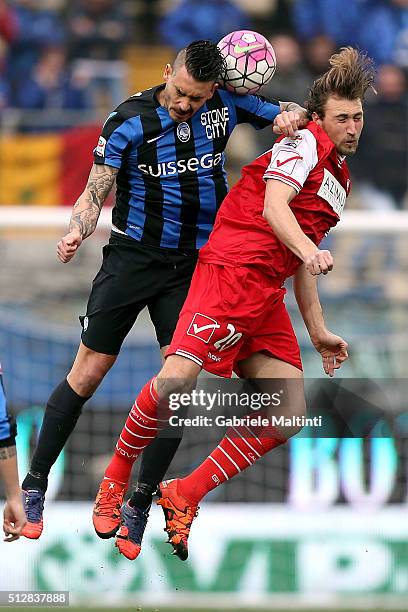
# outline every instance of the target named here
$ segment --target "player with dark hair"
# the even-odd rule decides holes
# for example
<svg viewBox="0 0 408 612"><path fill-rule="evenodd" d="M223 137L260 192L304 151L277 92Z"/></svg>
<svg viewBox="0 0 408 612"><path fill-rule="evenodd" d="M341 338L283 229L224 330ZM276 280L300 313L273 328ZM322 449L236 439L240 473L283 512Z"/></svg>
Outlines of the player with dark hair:
<svg viewBox="0 0 408 612"><path fill-rule="evenodd" d="M3 515L3 529L5 536L4 540L8 542L18 539L26 522L26 517L21 497L21 491L19 483L17 462L16 443L16 425L14 419L8 412L6 398L3 385L1 363L0 365L0 478L3 482L6 498L6 502Z"/></svg>
<svg viewBox="0 0 408 612"><path fill-rule="evenodd" d="M345 156L355 153L363 125L363 98L375 76L371 60L352 48L345 48L330 58L331 69L312 85L307 106L310 122L292 139L283 136L272 148L243 169L241 180L232 189L222 204L209 240L200 252L197 267L161 372L145 385L134 403L117 443L114 455L105 473L106 479L127 482L135 459L161 429L163 414L158 415L159 400L165 402L169 395L193 387L201 368L228 378L233 371L245 378L294 379L295 383L288 408L290 416L303 416L305 411L300 351L285 305L283 283L293 275L296 300L314 346L321 355L325 373L331 376L347 358L347 343L326 328L317 290L317 275L329 273L333 265L331 253L318 247L325 234L338 222L350 189L350 178ZM229 428L223 440L204 462L187 477L160 483L158 504L164 509L168 536L176 554L182 559L187 558L187 542L191 523L197 513L198 503L208 492L251 465L266 453L284 442L300 429L296 424L290 428L275 428L266 418L266 423L254 427L245 425ZM145 522L135 510L133 500L122 506L122 522L115 544L126 558L133 559L139 554Z"/></svg>
<svg viewBox="0 0 408 612"><path fill-rule="evenodd" d="M147 305L163 355L169 344L196 265L198 249L204 245L212 228L217 210L227 192L224 164L224 150L235 124L248 122L259 128L275 123L274 129L293 136L303 109L289 103L274 104L256 96L239 96L217 88L216 82L224 67L224 60L216 45L207 41L196 41L178 53L174 63L166 65L163 84L133 95L112 112L105 123L94 154L94 163L85 189L74 206L68 233L58 244L58 257L65 263L71 260L84 240L95 231L101 208L116 180L116 200L112 216L112 232L109 244L104 247L102 267L94 280L85 316L81 317L83 330L79 349L70 373L54 390L48 401L38 442L29 471L22 484L29 520L22 534L36 540L43 530L43 508L49 472L74 428L83 407L114 363L124 340L142 309ZM177 449L180 440L158 440L143 460L136 499L141 512L150 507L152 496ZM120 508L128 483L105 481L101 488L94 517L95 529L101 537L113 537L120 523Z"/></svg>

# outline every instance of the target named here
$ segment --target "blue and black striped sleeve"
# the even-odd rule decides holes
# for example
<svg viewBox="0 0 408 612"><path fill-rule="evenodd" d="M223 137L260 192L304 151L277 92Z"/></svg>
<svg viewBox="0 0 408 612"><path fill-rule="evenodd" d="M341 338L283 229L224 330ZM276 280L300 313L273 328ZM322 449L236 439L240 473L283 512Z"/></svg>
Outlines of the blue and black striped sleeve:
<svg viewBox="0 0 408 612"><path fill-rule="evenodd" d="M237 123L249 123L259 130L272 124L275 118L281 111L278 101L269 101L264 97L256 95L245 95L231 94L233 97L233 101L236 109Z"/></svg>
<svg viewBox="0 0 408 612"><path fill-rule="evenodd" d="M94 156L94 163L99 164L103 164L120 169L122 164L124 154L127 153L130 147L138 147L143 141L143 130L141 124L140 117L136 116L125 119L119 111L114 111L107 119L104 125L96 147L93 152Z"/></svg>

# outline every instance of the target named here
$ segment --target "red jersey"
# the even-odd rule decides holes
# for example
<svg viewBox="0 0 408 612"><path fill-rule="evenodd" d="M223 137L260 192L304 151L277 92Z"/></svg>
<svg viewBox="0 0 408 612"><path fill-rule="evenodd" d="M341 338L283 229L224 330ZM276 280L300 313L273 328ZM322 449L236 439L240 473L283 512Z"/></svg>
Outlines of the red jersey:
<svg viewBox="0 0 408 612"><path fill-rule="evenodd" d="M202 262L236 266L254 264L259 266L281 286L288 277L293 275L302 262L296 255L277 238L263 216L266 179L276 179L289 184L298 192L289 205L304 233L317 245L338 221L351 187L349 171L344 157L339 156L334 145L325 132L315 122L310 122L305 129L300 130L295 140L282 136L271 149L243 168L241 179L231 190L220 207L213 230L207 244L201 249L199 258Z"/></svg>

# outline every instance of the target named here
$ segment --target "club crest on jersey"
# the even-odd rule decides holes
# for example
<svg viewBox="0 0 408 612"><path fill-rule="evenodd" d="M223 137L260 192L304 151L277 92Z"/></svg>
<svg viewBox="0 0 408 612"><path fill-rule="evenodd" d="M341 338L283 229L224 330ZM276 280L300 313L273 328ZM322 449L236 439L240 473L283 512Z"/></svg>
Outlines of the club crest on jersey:
<svg viewBox="0 0 408 612"><path fill-rule="evenodd" d="M177 136L181 142L188 142L191 136L191 132L190 127L187 122L183 122L178 125L177 130Z"/></svg>
<svg viewBox="0 0 408 612"><path fill-rule="evenodd" d="M200 313L195 313L190 325L187 331L187 335L193 336L199 339L208 344L210 340L216 329L221 328L217 321L207 316Z"/></svg>
<svg viewBox="0 0 408 612"><path fill-rule="evenodd" d="M324 173L323 180L317 194L322 198L327 201L337 215L340 216L344 208L347 194L346 191L333 175L324 167Z"/></svg>

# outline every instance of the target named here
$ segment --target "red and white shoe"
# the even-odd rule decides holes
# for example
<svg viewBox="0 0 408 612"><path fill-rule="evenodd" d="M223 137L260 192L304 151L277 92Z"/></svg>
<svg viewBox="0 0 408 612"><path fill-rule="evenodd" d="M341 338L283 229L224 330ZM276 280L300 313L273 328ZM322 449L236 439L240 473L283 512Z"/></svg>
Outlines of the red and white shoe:
<svg viewBox="0 0 408 612"><path fill-rule="evenodd" d="M98 536L103 539L107 539L113 537L116 533L120 526L121 518L120 513L124 498L127 489L127 485L110 479L104 479L101 483L95 502L93 510L93 525Z"/></svg>

